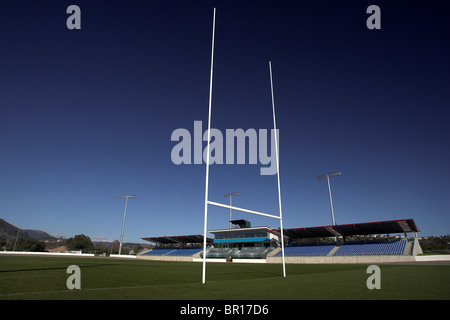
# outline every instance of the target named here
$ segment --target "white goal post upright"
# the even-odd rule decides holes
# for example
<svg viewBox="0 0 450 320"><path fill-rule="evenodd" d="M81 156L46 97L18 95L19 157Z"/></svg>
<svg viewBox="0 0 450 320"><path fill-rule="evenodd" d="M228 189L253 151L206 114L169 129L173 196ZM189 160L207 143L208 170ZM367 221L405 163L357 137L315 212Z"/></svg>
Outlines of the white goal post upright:
<svg viewBox="0 0 450 320"><path fill-rule="evenodd" d="M283 223L282 216L281 193L280 183L279 164L279 150L277 132L275 109L274 96L273 89L272 68L271 61L269 61L269 68L270 76L271 90L272 104L273 112L274 132L275 146L276 158L276 162L278 189L279 211L280 225L281 236L282 254L283 276L286 277L285 263L284 248L284 240Z"/></svg>
<svg viewBox="0 0 450 320"><path fill-rule="evenodd" d="M209 168L210 164L209 161L210 155L211 123L211 117L212 95L213 72L214 52L215 28L215 24L216 8L214 8L213 19L212 42L211 57L210 80L209 103L208 126L207 150L206 165L206 173L205 192L204 215L204 225L203 258L203 262L202 283L204 284L206 281L205 277L206 273L206 256L207 234L207 220L208 198L209 176Z"/></svg>
<svg viewBox="0 0 450 320"><path fill-rule="evenodd" d="M203 285L206 281L206 260L207 238L207 229L208 205L212 205L216 206L263 216L280 220L281 241L282 253L283 277L286 277L284 247L284 236L282 218L281 195L279 171L279 153L277 131L275 116L275 110L273 89L272 70L271 63L269 60L269 65L271 88L273 114L274 130L275 147L277 172L278 188L279 216L277 216L261 212L241 208L210 201L208 199L209 175L210 158L211 120L212 94L213 67L214 57L215 26L216 8L214 8L213 19L212 45L211 54L210 85L208 123L206 169L205 193L204 212L203 257L202 280Z"/></svg>

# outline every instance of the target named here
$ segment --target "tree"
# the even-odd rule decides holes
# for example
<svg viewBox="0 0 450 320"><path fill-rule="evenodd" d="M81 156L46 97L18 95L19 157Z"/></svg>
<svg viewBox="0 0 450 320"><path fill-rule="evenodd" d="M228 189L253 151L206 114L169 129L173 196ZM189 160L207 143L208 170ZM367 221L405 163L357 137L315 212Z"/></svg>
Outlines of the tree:
<svg viewBox="0 0 450 320"><path fill-rule="evenodd" d="M5 246L7 243L7 238L5 237L0 237L0 250L5 247Z"/></svg>
<svg viewBox="0 0 450 320"><path fill-rule="evenodd" d="M119 250L120 242L117 240L115 240L112 244L110 248L110 253L113 254L118 254Z"/></svg>
<svg viewBox="0 0 450 320"><path fill-rule="evenodd" d="M101 242L99 243L98 243L94 245L94 249L96 254L100 254L107 253L108 249L105 245L105 244Z"/></svg>
<svg viewBox="0 0 450 320"><path fill-rule="evenodd" d="M29 238L21 237L19 237L16 244L15 239L11 239L6 246L6 249L10 251L14 250L17 251L41 252L45 251L45 245L43 242Z"/></svg>
<svg viewBox="0 0 450 320"><path fill-rule="evenodd" d="M79 235L76 235L72 238L67 239L66 243L70 250L75 250L88 251L93 249L94 245L89 237L83 234Z"/></svg>
<svg viewBox="0 0 450 320"><path fill-rule="evenodd" d="M437 253L449 253L450 251L450 235L445 235L447 236L435 236L425 237L421 239L420 240L420 244L424 252Z"/></svg>

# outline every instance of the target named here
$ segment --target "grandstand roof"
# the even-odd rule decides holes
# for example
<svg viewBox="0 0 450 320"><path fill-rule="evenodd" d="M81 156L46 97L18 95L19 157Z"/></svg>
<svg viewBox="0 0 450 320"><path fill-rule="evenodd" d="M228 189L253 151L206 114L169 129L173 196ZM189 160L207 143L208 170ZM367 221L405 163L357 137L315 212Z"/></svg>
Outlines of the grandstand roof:
<svg viewBox="0 0 450 320"><path fill-rule="evenodd" d="M195 244L199 243L203 243L204 239L203 235L184 235L180 236L173 236L151 237L146 237L142 238L143 240L159 244L182 244L191 243ZM207 238L207 242L212 242L212 238Z"/></svg>
<svg viewBox="0 0 450 320"><path fill-rule="evenodd" d="M399 219L401 220L381 221L377 222L359 223L327 226L300 228L284 229L285 236L292 238L305 238L326 237L345 236L358 235L381 234L410 233L408 232L420 232L413 219Z"/></svg>

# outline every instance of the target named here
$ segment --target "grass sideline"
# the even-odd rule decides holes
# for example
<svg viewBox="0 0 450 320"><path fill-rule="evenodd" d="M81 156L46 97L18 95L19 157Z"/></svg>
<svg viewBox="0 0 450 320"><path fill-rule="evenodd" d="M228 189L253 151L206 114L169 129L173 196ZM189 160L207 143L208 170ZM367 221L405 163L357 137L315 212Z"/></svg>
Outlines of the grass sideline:
<svg viewBox="0 0 450 320"><path fill-rule="evenodd" d="M286 264L287 278L282 277L281 264L238 264L208 263L207 268L207 284L201 284L201 263L153 261L135 259L129 260L101 258L53 257L19 256L0 256L0 300L28 300L32 299L47 300L63 299L72 300L110 300L114 299L181 300L318 300L327 299L364 300L369 299L406 300L450 300L450 265L379 265L381 269L381 290L369 290L365 284L370 274L366 273L368 265L346 264L322 265ZM70 274L66 273L69 265L78 265L81 271L81 290L69 290L65 284Z"/></svg>

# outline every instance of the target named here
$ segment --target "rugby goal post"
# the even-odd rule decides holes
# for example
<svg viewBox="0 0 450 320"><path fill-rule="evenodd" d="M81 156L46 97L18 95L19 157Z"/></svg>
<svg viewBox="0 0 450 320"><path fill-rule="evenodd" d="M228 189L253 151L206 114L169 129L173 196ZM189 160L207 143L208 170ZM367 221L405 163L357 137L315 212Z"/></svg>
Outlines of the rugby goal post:
<svg viewBox="0 0 450 320"><path fill-rule="evenodd" d="M283 277L286 277L284 246L284 238L282 216L281 194L279 168L279 152L277 132L273 87L272 68L271 61L269 61L269 68L271 88L271 92L273 116L276 162L278 190L279 216L241 208L229 205L222 204L208 200L209 175L210 159L211 122L212 97L213 77L214 54L215 32L216 8L214 8L213 17L212 39L211 56L210 81L209 92L209 103L207 141L206 173L205 184L204 218L203 250L202 284L206 283L206 262L207 240L207 233L208 205L212 205L262 216L276 219L280 221L282 258Z"/></svg>

